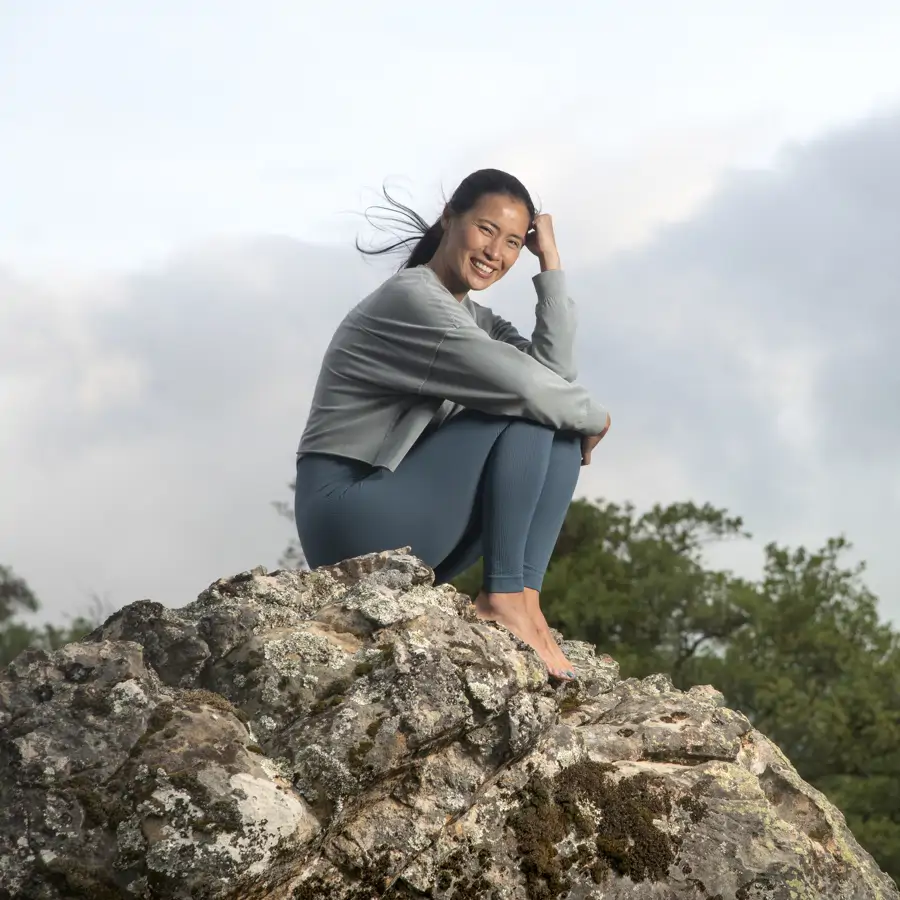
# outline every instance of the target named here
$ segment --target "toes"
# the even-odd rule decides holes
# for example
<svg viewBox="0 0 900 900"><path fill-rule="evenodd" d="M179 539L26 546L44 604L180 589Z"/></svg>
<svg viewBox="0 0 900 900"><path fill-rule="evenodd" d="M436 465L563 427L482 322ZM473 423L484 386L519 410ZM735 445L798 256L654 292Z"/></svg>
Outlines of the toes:
<svg viewBox="0 0 900 900"><path fill-rule="evenodd" d="M567 682L574 681L577 677L574 671L570 669L564 669L548 668L548 671L551 677L557 680Z"/></svg>

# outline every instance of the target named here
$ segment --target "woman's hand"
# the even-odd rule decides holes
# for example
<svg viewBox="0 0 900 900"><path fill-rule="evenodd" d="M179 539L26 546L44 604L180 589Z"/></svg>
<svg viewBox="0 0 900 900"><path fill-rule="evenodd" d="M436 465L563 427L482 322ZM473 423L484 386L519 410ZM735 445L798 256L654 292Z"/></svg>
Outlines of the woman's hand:
<svg viewBox="0 0 900 900"><path fill-rule="evenodd" d="M611 421L609 414L607 414L606 424L602 432L598 435L583 436L581 442L582 462L582 466L586 466L590 464L591 460L591 452L596 447L610 429Z"/></svg>
<svg viewBox="0 0 900 900"><path fill-rule="evenodd" d="M560 259L553 228L552 217L548 214L540 214L535 217L533 229L526 234L526 247L539 259L542 271L561 268Z"/></svg>

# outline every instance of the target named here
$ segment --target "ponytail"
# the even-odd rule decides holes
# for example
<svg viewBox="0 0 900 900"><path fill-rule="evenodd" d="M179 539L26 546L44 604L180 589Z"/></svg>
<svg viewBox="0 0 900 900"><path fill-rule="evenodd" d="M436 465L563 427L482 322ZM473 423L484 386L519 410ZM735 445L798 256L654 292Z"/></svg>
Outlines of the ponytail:
<svg viewBox="0 0 900 900"><path fill-rule="evenodd" d="M444 230L440 218L434 224L429 227L417 242L403 268L413 268L430 262L437 250L443 237Z"/></svg>
<svg viewBox="0 0 900 900"><path fill-rule="evenodd" d="M443 235L443 227L439 218L431 226L414 210L392 197L385 186L383 193L388 205L370 207L365 214L366 219L376 230L392 232L396 239L384 246L376 248L364 248L356 238L356 249L364 254L373 256L405 251L412 247L409 255L399 269L412 268L429 262L437 250Z"/></svg>

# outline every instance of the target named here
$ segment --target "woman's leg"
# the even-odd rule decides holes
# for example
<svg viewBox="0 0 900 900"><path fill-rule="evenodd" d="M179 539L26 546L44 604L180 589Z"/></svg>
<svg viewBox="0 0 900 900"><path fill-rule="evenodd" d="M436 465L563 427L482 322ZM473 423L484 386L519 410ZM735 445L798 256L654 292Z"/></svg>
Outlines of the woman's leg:
<svg viewBox="0 0 900 900"><path fill-rule="evenodd" d="M579 436L567 433L555 433L529 422L520 421L526 429L539 429L533 434L541 451L550 438L546 467L541 463L536 472L521 465L523 451L529 442L519 429L508 431L497 442L486 465L482 509L454 550L436 569L436 582L448 582L466 570L484 555L485 567L500 571L503 565L496 548L502 545L505 514L498 515L496 509L503 509L506 498L519 496L521 477L533 476L543 470L544 475L531 516L522 552L523 586L539 594L547 567L573 497L580 471L581 455ZM535 482L531 482L522 494L531 494Z"/></svg>
<svg viewBox="0 0 900 900"><path fill-rule="evenodd" d="M523 422L526 432L510 430L497 442L486 470L485 508L483 517L485 526L481 542L476 534L445 563L437 574L440 580L449 581L476 561L483 543L486 572L499 542L490 527L495 510L500 510L500 529L505 521L503 498L514 496L518 490L518 459L527 447L545 449L546 437L551 438L545 473L534 509L523 550L523 595L489 595L491 580L485 579L485 592L478 597L479 612L489 618L503 618L509 615L509 606L523 604L542 642L540 653L552 671L565 677L575 677L572 667L553 637L539 604L539 593L548 564L573 496L580 470L581 458L580 437L566 433L528 432L532 424Z"/></svg>
<svg viewBox="0 0 900 900"><path fill-rule="evenodd" d="M525 554L525 606L543 639L556 667L570 678L576 677L573 668L551 633L540 606L540 592L544 576L572 499L581 467L581 440L577 435L556 434L551 452L550 464L542 493L533 519Z"/></svg>
<svg viewBox="0 0 900 900"><path fill-rule="evenodd" d="M556 433L551 447L548 467L542 490L532 520L524 555L524 585L539 593L554 548L563 525L576 488L581 466L581 442L579 436L567 433Z"/></svg>

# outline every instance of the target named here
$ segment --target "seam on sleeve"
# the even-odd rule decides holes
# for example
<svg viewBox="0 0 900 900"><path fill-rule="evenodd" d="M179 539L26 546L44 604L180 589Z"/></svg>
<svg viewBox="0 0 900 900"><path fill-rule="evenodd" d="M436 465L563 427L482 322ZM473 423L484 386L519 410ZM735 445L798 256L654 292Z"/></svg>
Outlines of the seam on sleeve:
<svg viewBox="0 0 900 900"><path fill-rule="evenodd" d="M437 355L451 330L458 328L458 325L453 324L444 333L440 340L435 347L424 378L417 389L417 394L421 394L424 387L429 382Z"/></svg>

